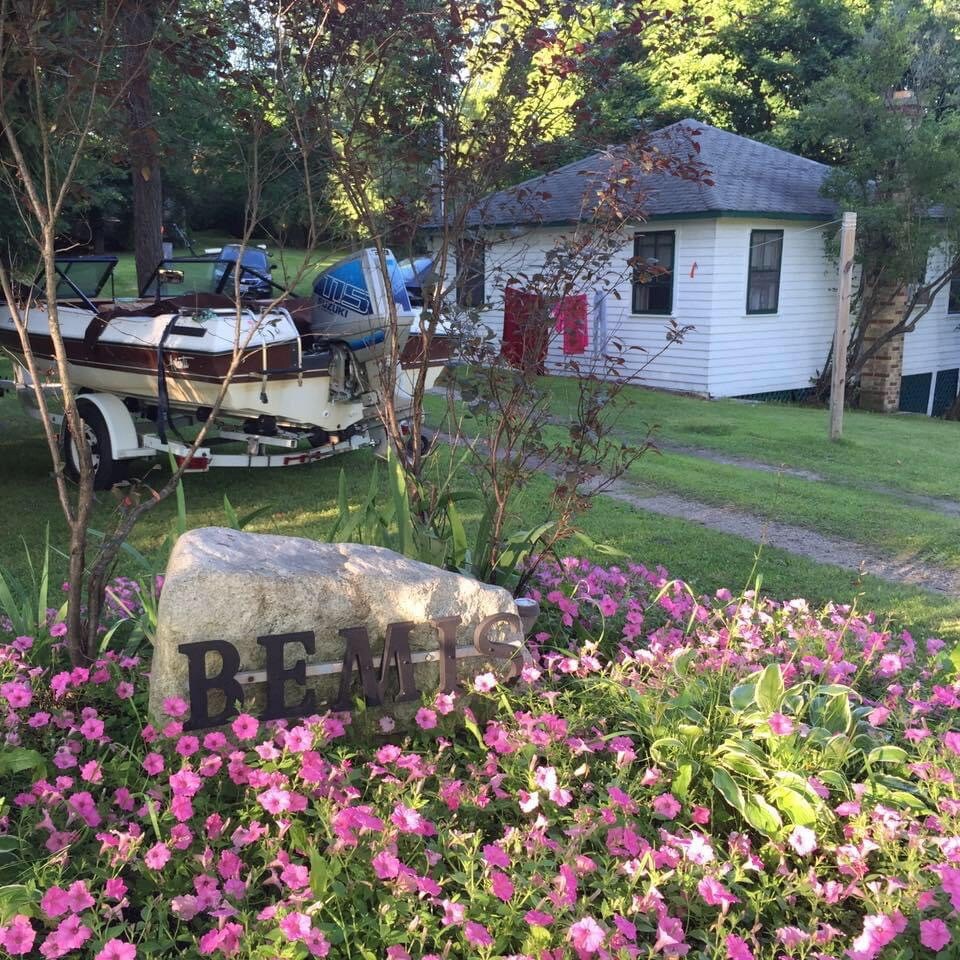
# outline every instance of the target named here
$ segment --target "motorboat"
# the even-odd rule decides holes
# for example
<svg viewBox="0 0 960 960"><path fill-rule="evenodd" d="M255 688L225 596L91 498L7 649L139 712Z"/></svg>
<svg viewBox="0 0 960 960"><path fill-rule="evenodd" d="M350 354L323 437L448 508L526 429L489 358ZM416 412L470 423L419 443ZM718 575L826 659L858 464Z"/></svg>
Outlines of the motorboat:
<svg viewBox="0 0 960 960"><path fill-rule="evenodd" d="M380 414L385 388L392 380L399 419L409 412L414 378L424 370L428 389L451 360L451 340L442 330L430 336L418 329L419 311L411 306L402 271L391 253L365 248L339 261L316 277L313 297L295 298L245 264L237 278L238 258L192 257L163 260L134 301L103 296L117 264L117 257L69 257L57 261L57 309L72 385L81 392L88 439L97 446L99 488L116 481L122 462L167 448L182 451L188 447L167 438L168 431L179 437L178 423L206 421L223 393L216 417L221 438L247 441L246 466L289 465L384 440ZM29 341L41 371L55 376L56 368L47 307L36 284L25 301ZM22 361L24 352L8 304L0 305L0 346ZM196 470L219 465L211 449L194 456ZM77 454L63 430L69 467ZM154 434L124 422L124 417L151 425ZM279 445L288 463L276 463L277 455L263 452ZM244 465L242 456L235 462L220 458L223 465ZM275 296L262 296L264 285L271 285ZM257 299L242 294L255 288ZM258 281L256 288L249 283L252 272Z"/></svg>

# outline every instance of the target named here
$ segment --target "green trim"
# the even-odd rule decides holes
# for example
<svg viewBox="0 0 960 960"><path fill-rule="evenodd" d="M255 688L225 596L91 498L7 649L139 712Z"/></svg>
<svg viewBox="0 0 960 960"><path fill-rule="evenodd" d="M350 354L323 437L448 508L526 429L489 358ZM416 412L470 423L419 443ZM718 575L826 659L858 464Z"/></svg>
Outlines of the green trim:
<svg viewBox="0 0 960 960"><path fill-rule="evenodd" d="M825 219L824 215L793 213L781 213L765 211L731 210L729 211L700 211L676 213L652 214L638 224L662 221L680 220L751 219L796 221L828 224L833 223L834 219ZM516 227L531 229L551 228L575 225L587 221L569 220L530 222L509 222L490 224L484 224L481 228L474 224L470 229L486 231ZM439 227L431 225L420 228L426 232L439 232Z"/></svg>
<svg viewBox="0 0 960 960"><path fill-rule="evenodd" d="M819 215L792 213L778 213L766 211L750 211L733 210L729 211L710 211L667 214L654 214L648 217L644 222L650 222L666 220L728 219L752 219L798 221L828 224L832 222Z"/></svg>

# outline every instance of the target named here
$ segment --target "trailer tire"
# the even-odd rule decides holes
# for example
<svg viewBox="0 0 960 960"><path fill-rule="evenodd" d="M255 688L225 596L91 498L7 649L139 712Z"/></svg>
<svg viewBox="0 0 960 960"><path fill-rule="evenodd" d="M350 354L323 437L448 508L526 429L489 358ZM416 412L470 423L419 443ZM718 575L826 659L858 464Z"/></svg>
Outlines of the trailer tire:
<svg viewBox="0 0 960 960"><path fill-rule="evenodd" d="M96 405L80 397L77 401L78 411L84 424L85 432L94 464L94 480L93 485L95 490L106 490L128 478L128 462L114 459L109 430L103 415ZM65 418L62 434L62 453L67 474L74 480L78 482L80 474L78 452L71 436L69 428Z"/></svg>

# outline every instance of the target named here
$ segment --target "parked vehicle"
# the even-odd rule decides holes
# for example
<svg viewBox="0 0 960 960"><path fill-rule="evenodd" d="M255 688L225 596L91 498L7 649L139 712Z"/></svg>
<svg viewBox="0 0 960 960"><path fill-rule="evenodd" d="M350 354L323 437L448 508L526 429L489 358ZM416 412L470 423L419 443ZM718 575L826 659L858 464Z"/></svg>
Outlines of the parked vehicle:
<svg viewBox="0 0 960 960"><path fill-rule="evenodd" d="M230 271L230 285L239 283L241 297L269 298L274 294L275 286L270 278L274 266L271 262L266 248L261 246L243 246L239 244L228 244L221 248L207 249L204 253L213 255L219 265L217 270L222 273L228 269L227 264L234 264L234 269ZM238 280L236 263L240 264ZM225 291L228 295L233 293L233 289Z"/></svg>
<svg viewBox="0 0 960 960"><path fill-rule="evenodd" d="M409 335L416 318L394 257L387 255L391 284L385 284L375 251L369 248L344 259L318 276L312 299L291 298L262 274L256 277L272 285L273 297L232 299L237 261L199 257L163 260L135 301L99 299L116 266L116 257L64 258L57 263L59 324L68 357L71 382L82 394L78 402L95 460L95 485L101 490L126 477L131 460L169 450L180 460L189 453L188 428L209 418L222 390L223 398L211 435L189 460L188 469L202 472L214 466L292 466L384 442L379 412L383 390L382 364L394 355L400 358L395 377L395 403L402 415L412 391L411 379L423 354L423 338ZM27 313L29 340L39 364L56 371L46 305L36 299ZM429 343L428 387L451 360L449 340L441 334ZM23 350L7 304L0 305L0 346L21 359ZM77 451L64 424L61 435L68 470L78 471ZM245 445L245 452L220 452L222 443L236 441ZM237 352L240 358L232 377L227 376ZM21 375L18 393L31 392Z"/></svg>

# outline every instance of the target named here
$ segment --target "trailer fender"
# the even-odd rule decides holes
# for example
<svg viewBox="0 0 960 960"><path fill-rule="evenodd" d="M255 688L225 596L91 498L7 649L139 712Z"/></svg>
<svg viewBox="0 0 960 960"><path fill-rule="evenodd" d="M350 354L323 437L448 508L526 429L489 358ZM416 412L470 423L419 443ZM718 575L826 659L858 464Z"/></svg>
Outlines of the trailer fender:
<svg viewBox="0 0 960 960"><path fill-rule="evenodd" d="M80 395L83 400L96 406L102 415L108 430L114 460L132 459L151 455L155 452L141 446L132 415L120 398L112 394L96 393L85 393Z"/></svg>

